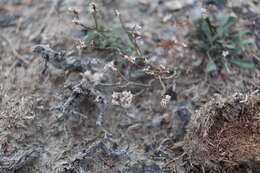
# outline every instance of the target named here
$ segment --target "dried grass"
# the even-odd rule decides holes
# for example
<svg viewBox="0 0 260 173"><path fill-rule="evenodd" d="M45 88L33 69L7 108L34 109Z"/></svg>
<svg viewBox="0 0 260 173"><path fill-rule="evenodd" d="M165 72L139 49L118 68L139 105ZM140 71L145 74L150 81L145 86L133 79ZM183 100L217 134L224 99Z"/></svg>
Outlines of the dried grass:
<svg viewBox="0 0 260 173"><path fill-rule="evenodd" d="M236 166L247 161L260 159L260 92L251 94L245 94L237 93L231 96L224 98L218 96L199 109L192 118L190 123L187 128L188 133L185 142L184 150L189 155L191 163L197 164L207 168L219 167L226 168Z"/></svg>

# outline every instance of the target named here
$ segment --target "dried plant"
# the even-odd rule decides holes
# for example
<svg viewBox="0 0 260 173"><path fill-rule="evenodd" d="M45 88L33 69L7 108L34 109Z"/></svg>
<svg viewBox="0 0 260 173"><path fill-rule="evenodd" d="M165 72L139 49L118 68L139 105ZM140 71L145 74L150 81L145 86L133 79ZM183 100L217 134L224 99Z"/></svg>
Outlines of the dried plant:
<svg viewBox="0 0 260 173"><path fill-rule="evenodd" d="M141 31L141 27L137 24L133 24L129 26L125 24L121 15L119 11L114 10L115 15L119 22L121 27L121 31L125 33L128 39L130 44L127 44L124 39L118 36L120 28L118 29L112 28L108 28L109 24L105 23L100 16L98 6L94 3L90 3L89 8L89 12L93 19L94 26L87 26L81 21L79 13L75 10L69 9L74 17L73 23L87 30L88 32L87 36L80 41L79 48L84 49L89 49L103 51L108 51L107 56L111 57L112 54L113 58L106 58L111 61L103 68L106 70L110 70L114 72L119 78L116 83L109 84L105 83L100 83L97 85L129 89L129 87L141 87L141 90L139 94L147 88L152 86L157 80L162 87L161 98L166 94L167 88L165 85L165 81L172 81L176 78L177 74L175 70L164 66L159 64L155 64L148 58L150 57L144 55L142 50L138 43L138 39L142 38ZM134 80L129 77L133 71L141 71L146 78L150 80L146 83L144 83ZM128 71L128 75L125 74L124 69L121 69L118 62L123 62L127 67Z"/></svg>
<svg viewBox="0 0 260 173"><path fill-rule="evenodd" d="M77 10L69 8L69 10L74 17L72 22L88 31L87 37L81 40L78 48L83 49L89 49L101 51L106 51L108 56L110 55L117 56L124 63L125 67L123 68L119 65L118 60L114 59L106 62L103 67L95 70L91 68L97 61L93 59L89 60L80 60L79 58L71 57L67 57L63 54L54 50L48 45L41 44L34 47L33 52L41 55L45 62L45 67L42 74L46 73L49 64L58 69L64 70L67 74L72 73L77 73L82 76L82 80L76 81L71 81L67 80L64 84L64 89L69 89L71 93L69 97L65 97L61 105L52 107L51 110L59 111L58 119L64 118L64 115L73 114L87 118L87 116L75 110L75 105L79 103L80 98L86 98L90 100L98 106L100 111L97 117L96 123L100 128L101 126L108 135L109 133L102 127L102 118L109 104L108 98L112 97L111 104L127 108L131 107L132 102L135 97L141 94L148 88L156 86L156 82L161 86L160 103L162 108L166 108L171 98L171 97L167 92L177 76L177 72L175 70L160 64L156 64L143 54L143 52L138 43L138 39L141 37L140 26L135 24L131 26L126 26L121 15L118 11L114 11L123 32L125 32L130 44L121 44L124 40L112 37L116 34L110 30L106 29L107 25L103 24L104 22L98 17L99 10L96 4L90 2L89 11L93 19L94 26L88 26L83 23ZM143 80L131 77L131 73L138 70L143 74ZM111 81L103 80L103 77L108 74L109 71L114 74ZM109 95L106 94L105 90L101 89L108 86L114 90L113 94Z"/></svg>

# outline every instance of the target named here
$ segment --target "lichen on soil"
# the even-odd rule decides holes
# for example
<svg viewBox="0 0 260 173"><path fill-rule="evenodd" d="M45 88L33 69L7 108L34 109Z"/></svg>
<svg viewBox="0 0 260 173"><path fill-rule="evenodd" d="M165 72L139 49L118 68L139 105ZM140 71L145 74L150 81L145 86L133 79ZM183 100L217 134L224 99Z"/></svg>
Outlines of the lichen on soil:
<svg viewBox="0 0 260 173"><path fill-rule="evenodd" d="M78 9L84 24L93 25L91 18L87 12L87 6L90 1L76 0L0 0L0 173L135 173L260 173L260 165L260 62L259 41L260 37L259 2L255 0L242 1L238 0L162 0L97 0L98 7L103 11L104 19L112 26L120 26L114 15L114 9L119 10L126 24L136 23L142 27L143 38L139 42L145 53L153 59L155 64L167 65L179 71L172 87L166 89L171 98L166 108L161 107L159 99L161 91L159 82L133 99L132 105L126 108L110 104L113 91L111 88L97 87L92 83L81 82L85 71L96 76L104 72L104 82L115 78L112 74L101 70L106 63L106 52L83 50L77 48L80 38L86 37L88 32L73 24L69 8ZM200 69L194 69L190 62L203 55L191 48L183 46L190 43L189 37L195 28L187 24L201 16L204 8L210 9L215 12L238 17L239 25L248 29L255 42L242 51L255 62L255 69L243 69L230 65L214 75L205 73ZM59 61L50 61L36 46L47 48ZM146 82L145 78L137 71L132 76ZM136 94L138 89L130 88Z"/></svg>

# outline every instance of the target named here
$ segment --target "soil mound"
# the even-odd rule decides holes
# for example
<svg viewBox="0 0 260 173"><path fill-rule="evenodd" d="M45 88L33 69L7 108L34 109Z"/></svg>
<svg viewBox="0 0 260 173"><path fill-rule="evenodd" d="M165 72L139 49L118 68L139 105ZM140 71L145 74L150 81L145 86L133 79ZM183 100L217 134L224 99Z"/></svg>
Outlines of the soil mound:
<svg viewBox="0 0 260 173"><path fill-rule="evenodd" d="M236 171L243 169L244 173L250 170L253 172L260 172L260 95L259 90L255 92L250 94L235 93L234 95L223 98L218 96L199 109L192 118L187 128L187 135L185 139L184 151L188 154L191 165L200 165L205 170L209 170L217 172L230 172L231 170Z"/></svg>

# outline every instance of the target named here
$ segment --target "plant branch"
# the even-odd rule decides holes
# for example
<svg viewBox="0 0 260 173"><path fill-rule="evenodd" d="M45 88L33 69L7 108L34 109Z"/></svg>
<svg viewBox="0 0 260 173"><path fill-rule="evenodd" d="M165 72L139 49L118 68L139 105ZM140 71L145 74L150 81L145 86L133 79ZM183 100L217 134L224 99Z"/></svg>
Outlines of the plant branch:
<svg viewBox="0 0 260 173"><path fill-rule="evenodd" d="M136 52L138 56L142 57L142 54L139 46L138 45L136 41L136 39L134 39L128 31L125 25L124 24L124 23L120 14L118 16L120 24L121 24L121 28L122 27L124 31L127 35L130 41L135 49Z"/></svg>

